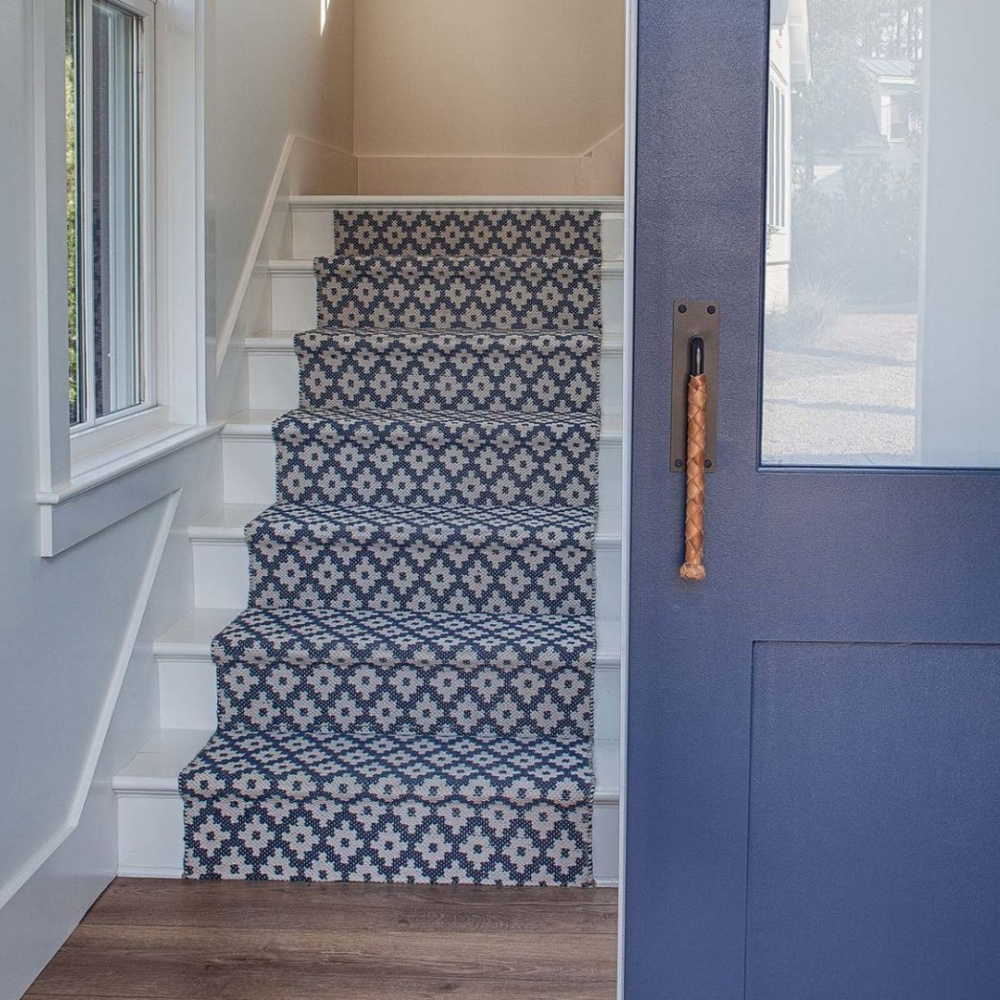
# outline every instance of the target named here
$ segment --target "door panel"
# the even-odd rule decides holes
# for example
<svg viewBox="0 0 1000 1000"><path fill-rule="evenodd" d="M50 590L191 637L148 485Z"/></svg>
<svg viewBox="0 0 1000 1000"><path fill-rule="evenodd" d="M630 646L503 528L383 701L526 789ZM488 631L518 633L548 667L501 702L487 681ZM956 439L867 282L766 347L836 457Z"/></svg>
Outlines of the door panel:
<svg viewBox="0 0 1000 1000"><path fill-rule="evenodd" d="M999 476L992 471L773 468L760 464L763 289L768 234L766 149L771 19L766 0L639 0L638 14L627 814L624 980L627 1000L753 1000L990 998L1000 995L995 955L972 959L968 947L1000 934L1000 917L987 898L1000 887L993 807L974 801L973 787L994 799L1000 729L986 723L1000 716L995 660L1000 640ZM684 476L672 475L668 463L673 301L682 298L721 301L717 461L707 483L705 582L683 582ZM963 311L1000 344L1000 319L992 320L979 256ZM997 37L1000 15L981 0L953 0L989 40ZM935 857L935 868L897 865L890 886L881 867L898 835L900 857ZM800 814L794 790L804 785L826 793ZM825 861L812 856L830 828L843 834ZM960 950L963 906L978 920ZM870 774L851 770L857 754L881 765ZM994 86L982 109L1000 139L1000 116L988 117ZM848 822L862 811L872 819L863 829ZM828 743L813 748L809 732L829 735ZM843 806L833 792L851 788ZM987 431L1000 437L983 410Z"/></svg>
<svg viewBox="0 0 1000 1000"><path fill-rule="evenodd" d="M756 1000L907 1000L923 996L978 1000L995 993L996 929L1000 924L1000 739L996 707L1000 693L1000 646L761 643L754 646L747 920L747 997Z"/></svg>

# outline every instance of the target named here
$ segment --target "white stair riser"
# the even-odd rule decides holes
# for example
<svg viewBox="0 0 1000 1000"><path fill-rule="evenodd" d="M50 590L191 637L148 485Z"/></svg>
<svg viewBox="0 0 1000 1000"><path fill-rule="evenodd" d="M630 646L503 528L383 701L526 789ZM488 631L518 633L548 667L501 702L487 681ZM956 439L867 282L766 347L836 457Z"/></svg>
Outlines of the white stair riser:
<svg viewBox="0 0 1000 1000"><path fill-rule="evenodd" d="M272 438L223 432L223 466L225 503L273 504L276 497L275 472L276 463L275 444ZM601 512L601 523L617 528L621 515L622 446L619 439L601 443L599 455L599 504Z"/></svg>
<svg viewBox="0 0 1000 1000"><path fill-rule="evenodd" d="M178 660L167 657L158 658L160 693L160 727L167 729L213 729L216 724L216 673L213 661L207 655L199 659ZM596 668L595 687L595 739L617 741L619 737L620 673L618 665L601 665Z"/></svg>
<svg viewBox="0 0 1000 1000"><path fill-rule="evenodd" d="M179 794L128 792L117 791L116 795L118 819L119 877L181 878L183 870L184 835L183 826L183 805Z"/></svg>
<svg viewBox="0 0 1000 1000"><path fill-rule="evenodd" d="M242 539L193 537L195 605L200 608L232 608L246 606L249 586L249 554ZM621 544L599 542L597 548L597 618L616 622L620 616L621 570Z"/></svg>
<svg viewBox="0 0 1000 1000"><path fill-rule="evenodd" d="M289 410L298 406L298 363L290 341L287 348L257 348L251 340L247 342L248 366L248 408L252 410ZM602 356L601 371L601 411L608 415L621 416L622 410L623 361L621 350L605 352Z"/></svg>
<svg viewBox="0 0 1000 1000"><path fill-rule="evenodd" d="M309 259L330 254L334 249L332 212L329 206L300 206L292 207L292 256L301 259ZM617 261L622 259L624 244L624 214L619 212L603 212L602 217L602 256L604 261Z"/></svg>
<svg viewBox="0 0 1000 1000"><path fill-rule="evenodd" d="M217 694L215 666L210 654L197 658L187 658L157 657L160 699L160 726L164 729L192 729L213 730L217 724L216 706Z"/></svg>
<svg viewBox="0 0 1000 1000"><path fill-rule="evenodd" d="M180 796L161 792L117 792L119 832L119 877L147 877L180 878L183 870L183 808ZM618 804L614 802L595 803L593 837L595 878L599 884L615 884L618 876Z"/></svg>
<svg viewBox="0 0 1000 1000"><path fill-rule="evenodd" d="M316 327L317 316L315 279L310 263L293 269L270 271L271 298L271 330L308 330ZM620 272L605 274L602 280L602 303L603 325L605 333L622 333L624 317L623 277Z"/></svg>

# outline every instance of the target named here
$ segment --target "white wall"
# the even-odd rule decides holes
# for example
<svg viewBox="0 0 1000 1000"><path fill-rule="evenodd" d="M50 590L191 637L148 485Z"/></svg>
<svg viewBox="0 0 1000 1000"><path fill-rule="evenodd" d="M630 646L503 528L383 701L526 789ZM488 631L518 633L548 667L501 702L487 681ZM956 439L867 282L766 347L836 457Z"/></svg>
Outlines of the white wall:
<svg viewBox="0 0 1000 1000"><path fill-rule="evenodd" d="M35 498L39 463L35 368L34 261L32 84L32 13L59 16L62 0L0 0L0 230L19 237L0 241L0 311L4 362L0 371L0 640L0 904L0 999L18 997L114 873L117 864L110 776L132 756L154 727L156 686L150 647L153 634L185 611L191 596L191 555L183 541L185 523L219 501L217 439L211 438L163 460L158 470L165 484L160 500L50 560L39 557L40 510ZM134 649L129 624L137 624L145 613ZM170 494L183 491L178 508Z"/></svg>
<svg viewBox="0 0 1000 1000"><path fill-rule="evenodd" d="M213 435L102 486L98 501L114 510L116 500L152 489L148 505L51 559L39 557L40 515L35 496L39 469L35 358L35 224L32 17L48 16L59 31L64 0L0 0L0 231L18 236L0 242L0 328L4 362L0 370L0 698L0 1000L15 1000L46 963L117 869L117 846L111 778L137 751L156 727L157 683L151 649L154 639L192 606L192 570L187 525L222 501L219 438ZM206 70L206 264L208 340L235 290L286 136L298 132L330 145L351 145L351 0L333 0L321 35L318 0L205 0L210 59ZM324 190L337 181L340 159L327 153L298 160L299 173L285 180L298 191ZM190 10L197 0L162 0L159 11Z"/></svg>
<svg viewBox="0 0 1000 1000"><path fill-rule="evenodd" d="M238 290L241 271L253 240L255 229L287 136L293 132L344 152L314 159L293 182L289 194L350 193L356 190L356 168L351 154L353 123L353 0L330 0L322 26L320 0L206 0L205 133L206 236L207 244L206 289L210 348Z"/></svg>

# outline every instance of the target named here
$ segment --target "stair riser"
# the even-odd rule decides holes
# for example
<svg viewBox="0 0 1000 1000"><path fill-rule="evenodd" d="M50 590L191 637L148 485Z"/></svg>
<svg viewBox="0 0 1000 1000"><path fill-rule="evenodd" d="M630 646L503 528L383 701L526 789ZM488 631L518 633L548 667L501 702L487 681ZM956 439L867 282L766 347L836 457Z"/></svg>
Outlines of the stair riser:
<svg viewBox="0 0 1000 1000"><path fill-rule="evenodd" d="M500 885L540 885L586 887L592 883L591 842L592 811L586 801L565 807L548 803L515 804L502 800L474 804L452 796L447 801L423 802L414 798L385 802L374 794L358 793L348 802L324 799L325 814L312 802L299 802L276 795L274 803L222 792L206 800L185 801L186 877L241 881L258 879L406 883L482 882Z"/></svg>
<svg viewBox="0 0 1000 1000"><path fill-rule="evenodd" d="M250 548L250 606L260 608L328 608L357 611L376 605L380 610L455 613L587 615L594 604L594 560L586 543L568 542L543 549L537 566L534 562L541 548L537 545L513 546L494 540L486 548L455 539L440 547L421 538L414 543L385 543L384 553L372 559L366 545L343 536L330 545L317 544L316 536L305 532L295 542L280 542L272 551L273 537L262 533ZM506 580L508 571L519 578L511 585Z"/></svg>
<svg viewBox="0 0 1000 1000"><path fill-rule="evenodd" d="M287 348L257 348L251 339L247 344L248 351L249 409L288 410L296 408L299 404L298 387L298 365L290 339ZM601 369L601 408L605 415L617 416L622 413L623 362L620 349L615 351L606 351L602 354Z"/></svg>
<svg viewBox="0 0 1000 1000"><path fill-rule="evenodd" d="M477 257L390 258L371 256L317 258L314 264L317 276L317 327L330 328L409 330L506 330L510 331L601 330L601 261L586 258L544 257L527 258Z"/></svg>
<svg viewBox="0 0 1000 1000"><path fill-rule="evenodd" d="M332 427L289 420L280 422L277 464L278 502L312 505L373 504L511 506L593 506L596 502L599 441L596 427L567 423L561 427L501 428L456 429L448 424L354 420ZM487 456L504 467L485 471L478 466ZM447 433L446 443L441 445L438 436Z"/></svg>
<svg viewBox="0 0 1000 1000"><path fill-rule="evenodd" d="M291 269L272 269L270 275L271 299L271 329L299 331L315 328L317 323L317 294L316 281L310 261ZM623 274L615 272L602 275L601 306L605 333L621 333L623 329L624 311Z"/></svg>
<svg viewBox="0 0 1000 1000"><path fill-rule="evenodd" d="M195 605L202 608L231 608L245 606L249 588L249 556L245 543L237 538L214 539L201 537L192 539L194 559L195 587ZM616 620L620 617L621 559L620 543L615 544L599 541L597 548L597 589L596 614L599 619Z"/></svg>
<svg viewBox="0 0 1000 1000"><path fill-rule="evenodd" d="M182 877L184 848L183 805L179 794L119 792L117 796L119 839L119 875L123 877L151 877L178 878ZM594 876L599 884L612 885L618 881L618 820L619 810L617 802L597 802L594 808L593 831L593 850Z"/></svg>
<svg viewBox="0 0 1000 1000"><path fill-rule="evenodd" d="M213 729L216 725L216 668L207 652L204 657L194 659L158 658L160 693L160 724L162 728L189 729ZM619 739L620 673L618 666L600 664L596 667L594 728L596 740L615 740Z"/></svg>
<svg viewBox="0 0 1000 1000"><path fill-rule="evenodd" d="M227 503L272 504L276 499L275 475L276 453L274 441L269 437L253 437L223 433L223 460L225 499ZM621 472L622 450L620 440L602 441L599 453L599 504L602 524L615 525L620 520L621 502Z"/></svg>
<svg viewBox="0 0 1000 1000"><path fill-rule="evenodd" d="M292 255L296 258L307 259L330 254L334 250L332 213L329 206L310 207L297 206L292 209ZM602 254L605 261L622 260L624 243L624 213L612 212L602 212L601 232Z"/></svg>

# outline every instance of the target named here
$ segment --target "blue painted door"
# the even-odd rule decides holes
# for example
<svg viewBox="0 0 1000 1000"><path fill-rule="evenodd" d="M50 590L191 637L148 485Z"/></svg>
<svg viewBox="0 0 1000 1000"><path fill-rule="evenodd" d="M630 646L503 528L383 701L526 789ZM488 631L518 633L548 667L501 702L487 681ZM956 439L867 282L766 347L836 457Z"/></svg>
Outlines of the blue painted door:
<svg viewBox="0 0 1000 1000"><path fill-rule="evenodd" d="M750 0L640 0L638 20L635 293L624 981L627 1000L989 1000L1000 996L1000 488L990 442L1000 440L1000 423L990 416L1000 372L989 352L1000 339L992 233L1000 232L1000 211L991 192L974 198L956 181L922 204L918 405L856 402L851 413L917 430L913 454L890 443L828 460L783 445L831 408L820 392L805 400L765 399L761 381L770 357L761 342L766 310L787 322L791 311L765 302L764 276L781 213L773 220L776 185L822 171L799 156L783 180L768 175L775 153L774 27L808 5ZM684 481L669 468L672 303L679 298L721 301L717 462L707 486L706 581L682 582ZM933 9L940 50L930 47L937 114L920 134L897 92L908 86L920 98L923 51L891 79L862 52L857 67L880 150L907 155L901 139L944 136L976 100L982 126L996 139L995 85L954 95L956 80L970 87L989 64L997 17L982 0L952 0ZM956 365L940 420L953 419L953 451L936 452L930 409L950 364ZM816 367L845 352L818 339L796 354ZM973 240L964 267L951 270L942 256L958 237ZM953 137L976 184L979 156L967 144L975 130ZM890 359L875 373L877 394L909 362ZM847 156L839 150L837 198L849 198ZM789 199L793 246L803 203L795 193ZM852 380L815 379L842 400ZM903 341L893 339L875 352L888 357ZM862 255L864 243L856 234L847 251Z"/></svg>

